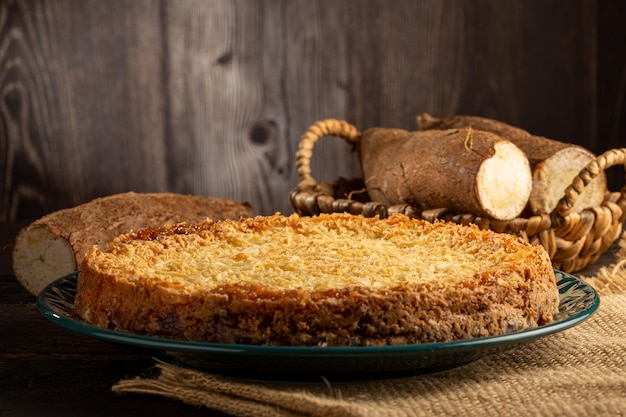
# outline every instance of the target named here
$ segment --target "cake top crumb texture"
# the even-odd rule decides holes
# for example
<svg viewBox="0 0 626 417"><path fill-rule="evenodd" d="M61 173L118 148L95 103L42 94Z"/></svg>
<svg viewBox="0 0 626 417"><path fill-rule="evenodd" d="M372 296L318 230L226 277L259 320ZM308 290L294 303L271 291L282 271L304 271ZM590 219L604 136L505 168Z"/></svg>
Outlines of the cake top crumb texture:
<svg viewBox="0 0 626 417"><path fill-rule="evenodd" d="M132 280L154 280L176 288L185 288L190 291L209 290L228 284L260 284L287 290L300 288L311 290L338 289L357 286L385 287L474 276L479 273L520 263L528 256L548 256L537 252L541 250L513 236L480 229L475 226L464 226L441 222L431 223L394 214L385 219L371 218L340 213L309 217L273 215L236 220L208 221L196 225L182 224L154 229L146 229L120 236L104 249L93 247L89 252L90 266L112 275L130 276Z"/></svg>

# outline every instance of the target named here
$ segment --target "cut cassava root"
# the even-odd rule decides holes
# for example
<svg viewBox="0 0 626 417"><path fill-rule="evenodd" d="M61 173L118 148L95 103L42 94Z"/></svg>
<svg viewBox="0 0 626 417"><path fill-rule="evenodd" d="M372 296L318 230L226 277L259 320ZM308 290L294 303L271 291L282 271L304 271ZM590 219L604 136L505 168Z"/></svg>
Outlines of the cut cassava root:
<svg viewBox="0 0 626 417"><path fill-rule="evenodd" d="M197 223L207 218L215 220L249 217L253 214L249 204L215 197L185 195L169 193L136 193L130 192L96 199L85 204L51 213L23 228L17 236L12 256L13 269L17 279L27 290L36 295L48 284L58 278L76 271L88 248L94 245L110 242L120 234L147 227L159 227L167 223L174 224L183 222Z"/></svg>
<svg viewBox="0 0 626 417"><path fill-rule="evenodd" d="M422 131L448 129L470 128L490 132L510 141L518 147L526 154L532 169L532 188L528 202L528 209L533 214L548 214L553 211L576 175L585 167L597 157L592 152L580 146L530 134L524 130L496 120L475 116L454 116L440 119L424 113L417 116L417 123ZM572 211L579 212L586 208L601 205L608 191L605 172L601 172L597 177L587 184L572 207Z"/></svg>
<svg viewBox="0 0 626 417"><path fill-rule="evenodd" d="M408 203L424 209L447 207L458 212L469 212L499 220L508 220L519 216L527 203L532 185L530 165L526 155L514 144L492 133L470 129L432 130L413 132L400 129L372 128L363 132L358 143L363 177L370 199L389 205Z"/></svg>

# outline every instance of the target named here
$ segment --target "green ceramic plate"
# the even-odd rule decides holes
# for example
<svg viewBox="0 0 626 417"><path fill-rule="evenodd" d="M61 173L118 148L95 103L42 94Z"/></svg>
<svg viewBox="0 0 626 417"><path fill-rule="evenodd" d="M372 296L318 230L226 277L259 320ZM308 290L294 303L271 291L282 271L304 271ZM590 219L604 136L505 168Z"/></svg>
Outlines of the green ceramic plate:
<svg viewBox="0 0 626 417"><path fill-rule="evenodd" d="M555 271L560 295L559 311L553 323L535 328L504 335L449 342L377 347L300 347L205 343L144 336L100 328L88 324L76 315L74 305L78 273L63 277L48 285L38 296L37 305L43 315L59 325L75 332L108 341L143 348L160 360L198 369L263 378L286 377L328 376L350 378L359 378L428 373L464 365L492 353L571 328L589 318L597 309L600 303L599 296L593 288L574 276L560 271Z"/></svg>

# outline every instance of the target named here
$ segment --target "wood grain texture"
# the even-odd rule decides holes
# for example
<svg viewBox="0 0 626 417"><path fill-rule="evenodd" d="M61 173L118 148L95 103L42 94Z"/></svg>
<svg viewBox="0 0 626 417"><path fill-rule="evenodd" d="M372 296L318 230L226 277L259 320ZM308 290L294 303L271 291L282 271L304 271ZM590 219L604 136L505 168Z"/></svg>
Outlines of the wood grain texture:
<svg viewBox="0 0 626 417"><path fill-rule="evenodd" d="M617 1L598 9L598 21L597 34L598 46L597 50L596 81L597 124L595 139L592 148L596 153L606 148L619 148L626 147L626 56L623 52L626 47L626 31L623 24L626 20L626 2ZM611 168L609 179L609 189L617 190L624 186L625 174L621 167Z"/></svg>
<svg viewBox="0 0 626 417"><path fill-rule="evenodd" d="M167 191L211 195L250 202L257 213L291 212L287 194L298 183L293 159L301 134L315 121L329 117L347 120L362 130L374 126L415 129L414 116L425 111L437 116L472 114L504 120L540 135L582 145L597 153L625 145L626 41L622 28L626 15L622 0L545 0L419 0L290 1L172 0L0 0L0 222L27 220L104 195L127 191L148 192ZM317 144L311 168L319 182L360 175L359 161L342 139L326 138ZM611 186L623 186L623 170L613 170Z"/></svg>
<svg viewBox="0 0 626 417"><path fill-rule="evenodd" d="M3 160L2 218L8 220L35 216L63 207L71 206L96 196L131 189L165 191L167 171L163 169L165 156L160 71L160 16L154 2L117 1L106 3L95 1L82 2L6 1L1 3L0 14L6 17L1 26L3 43L7 48L2 56L2 67L11 71L2 71L0 105L5 136L1 140Z"/></svg>

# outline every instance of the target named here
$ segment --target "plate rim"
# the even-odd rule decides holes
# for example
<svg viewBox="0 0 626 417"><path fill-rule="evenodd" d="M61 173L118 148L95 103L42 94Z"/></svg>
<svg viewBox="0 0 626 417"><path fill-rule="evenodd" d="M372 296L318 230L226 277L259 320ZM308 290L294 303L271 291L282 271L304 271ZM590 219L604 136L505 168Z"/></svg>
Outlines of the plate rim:
<svg viewBox="0 0 626 417"><path fill-rule="evenodd" d="M582 288L593 301L587 308L563 319L546 325L507 334L452 341L399 345L371 346L273 346L200 342L142 335L102 328L87 323L81 319L77 319L57 314L47 302L46 296L60 286L67 283L77 283L79 270L52 281L38 294L36 303L39 310L46 318L60 326L80 334L111 342L156 350L196 353L212 353L261 356L277 356L288 355L301 357L350 356L358 356L411 355L421 353L439 353L499 347L529 341L563 331L584 322L598 310L601 298L593 287L574 275L554 269L556 276L561 275L561 279L557 279L557 284L565 278Z"/></svg>

